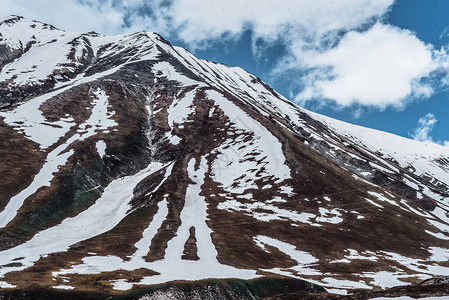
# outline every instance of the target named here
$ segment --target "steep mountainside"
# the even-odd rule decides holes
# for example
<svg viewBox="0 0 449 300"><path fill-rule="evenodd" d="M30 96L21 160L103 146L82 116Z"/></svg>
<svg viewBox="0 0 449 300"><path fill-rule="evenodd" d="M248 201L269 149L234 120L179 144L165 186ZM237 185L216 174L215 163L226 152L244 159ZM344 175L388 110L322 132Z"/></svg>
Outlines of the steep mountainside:
<svg viewBox="0 0 449 300"><path fill-rule="evenodd" d="M415 283L439 275L449 275L449 148L416 141L334 120L300 108L278 94L258 78L240 69L199 59L184 49L172 46L158 34L146 32L115 36L104 36L93 33L79 34L59 30L49 25L9 16L0 21L0 176L0 288L48 288L115 293L126 293L147 286L182 280L299 278L323 286L330 292L341 293L357 288L375 289Z"/></svg>

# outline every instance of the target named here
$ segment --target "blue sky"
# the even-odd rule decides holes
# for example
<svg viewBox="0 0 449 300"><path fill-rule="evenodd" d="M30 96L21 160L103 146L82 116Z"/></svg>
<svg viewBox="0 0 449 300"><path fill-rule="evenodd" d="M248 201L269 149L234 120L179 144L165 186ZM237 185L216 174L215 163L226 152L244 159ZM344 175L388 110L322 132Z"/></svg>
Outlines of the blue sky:
<svg viewBox="0 0 449 300"><path fill-rule="evenodd" d="M105 34L117 34L141 30L158 31L175 45L187 48L199 57L240 67L260 77L286 97L306 108L345 121L421 140L431 141L442 144L449 140L449 49L449 2L445 0L281 0L229 0L225 1L201 0L62 0L3 0L0 15L16 14L50 23L62 29L84 32L93 30Z"/></svg>

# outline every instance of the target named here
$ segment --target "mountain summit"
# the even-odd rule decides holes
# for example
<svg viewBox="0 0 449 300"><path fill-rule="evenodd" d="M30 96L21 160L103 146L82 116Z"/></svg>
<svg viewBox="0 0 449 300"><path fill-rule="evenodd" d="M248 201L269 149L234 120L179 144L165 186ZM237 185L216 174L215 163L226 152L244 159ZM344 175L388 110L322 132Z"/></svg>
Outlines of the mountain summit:
<svg viewBox="0 0 449 300"><path fill-rule="evenodd" d="M172 45L158 34L146 32L114 36L66 32L49 25L13 16L0 20L0 175L0 287L7 289L60 289L118 294L136 291L144 287L180 281L185 282L214 279L228 282L228 287L237 282L255 283L267 280L308 280L307 291L320 291L320 285L333 293L345 293L354 289L381 289L399 285L415 284L436 276L449 274L449 147L420 142L338 121L300 108L280 95L257 77L238 68L199 59L186 50Z"/></svg>

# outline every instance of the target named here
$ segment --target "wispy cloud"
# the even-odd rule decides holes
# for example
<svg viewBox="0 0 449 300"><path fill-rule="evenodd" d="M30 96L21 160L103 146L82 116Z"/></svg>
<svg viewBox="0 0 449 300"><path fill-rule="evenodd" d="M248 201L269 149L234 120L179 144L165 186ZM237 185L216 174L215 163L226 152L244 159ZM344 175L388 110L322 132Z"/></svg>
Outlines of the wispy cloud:
<svg viewBox="0 0 449 300"><path fill-rule="evenodd" d="M414 129L412 134L411 135L413 139L421 141L432 141L430 134L433 129L435 125L438 121L432 113L429 113L423 117L419 119L417 127Z"/></svg>
<svg viewBox="0 0 449 300"><path fill-rule="evenodd" d="M269 0L235 0L221 1L199 0L125 0L121 1L107 0L67 0L63 1L51 0L4 0L2 4L4 14L18 14L52 23L66 29L78 31L95 30L101 33L117 33L137 29L151 30L175 36L187 43L195 44L225 37L239 37L246 29L251 29L255 38L261 38L267 41L275 41L282 35L284 42L292 44L301 40L305 44L316 46L328 42L332 37L342 31L352 30L381 17L395 0L342 0L338 1L318 0L285 0L281 2Z"/></svg>
<svg viewBox="0 0 449 300"><path fill-rule="evenodd" d="M199 0L178 0L173 2L171 9L169 13L175 27L179 28L179 35L184 41L194 42L221 37L225 33L231 36L237 36L247 29L251 29L255 37L267 40L276 40L280 34L287 43L293 43L298 37L307 43L319 43L326 39L330 32L353 29L383 15L393 3L394 0L342 0L338 1L318 0L313 1L307 0L286 0L282 1L262 0L248 0L244 1L236 0L221 1Z"/></svg>
<svg viewBox="0 0 449 300"><path fill-rule="evenodd" d="M2 14L11 14L20 15L30 19L34 19L51 24L61 29L82 32L95 31L107 34L119 33L124 29L125 12L118 9L113 5L112 1L98 1L100 2L69 0L62 1L56 0L35 0L31 1L23 0L2 0Z"/></svg>
<svg viewBox="0 0 449 300"><path fill-rule="evenodd" d="M431 135L431 133L438 121L434 114L430 113L429 113L424 116L418 120L418 122L417 127L412 131L414 132L410 135L413 139L421 141L434 143L449 146L449 141L435 141Z"/></svg>

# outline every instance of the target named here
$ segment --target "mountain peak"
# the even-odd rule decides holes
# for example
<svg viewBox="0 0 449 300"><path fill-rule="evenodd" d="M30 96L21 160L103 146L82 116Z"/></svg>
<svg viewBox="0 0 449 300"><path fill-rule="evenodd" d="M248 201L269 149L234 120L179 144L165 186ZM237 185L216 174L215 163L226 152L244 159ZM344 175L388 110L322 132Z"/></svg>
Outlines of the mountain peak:
<svg viewBox="0 0 449 300"><path fill-rule="evenodd" d="M21 16L15 15L7 15L9 16L1 17L0 18L0 24L13 24L25 19Z"/></svg>
<svg viewBox="0 0 449 300"><path fill-rule="evenodd" d="M26 23L34 28L34 26L35 26L39 25L46 29L55 30L61 30L59 29L58 29L52 25L42 22L25 18L23 16L13 15L9 15L0 19L0 26L3 25L13 26L17 25L21 23Z"/></svg>
<svg viewBox="0 0 449 300"><path fill-rule="evenodd" d="M48 24L32 20L26 19L20 16L9 16L0 21L0 45L6 45L10 48L16 50L21 50L25 51L27 47L34 43L43 44L56 40L65 35L65 31L60 30L53 26Z"/></svg>

